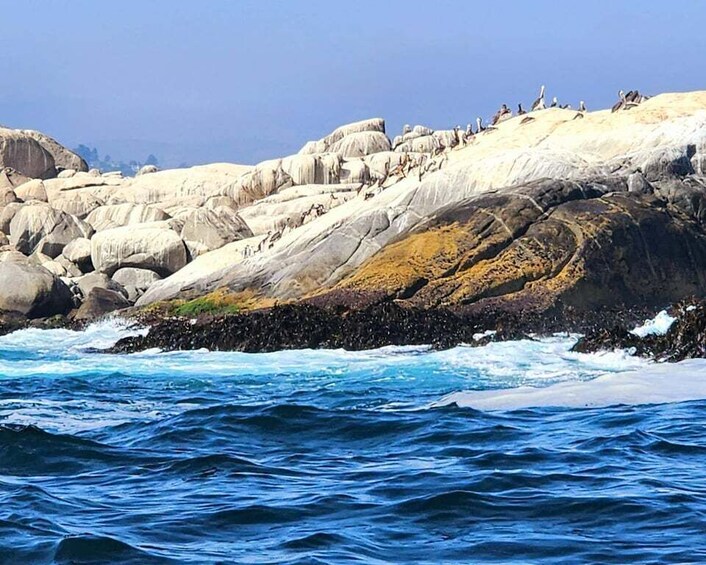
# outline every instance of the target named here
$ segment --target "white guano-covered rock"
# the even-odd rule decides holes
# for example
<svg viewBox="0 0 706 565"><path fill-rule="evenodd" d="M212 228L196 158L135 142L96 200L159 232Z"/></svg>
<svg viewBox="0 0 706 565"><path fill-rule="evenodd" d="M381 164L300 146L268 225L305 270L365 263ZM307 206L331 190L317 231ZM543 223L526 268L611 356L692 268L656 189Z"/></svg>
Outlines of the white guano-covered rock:
<svg viewBox="0 0 706 565"><path fill-rule="evenodd" d="M222 207L212 210L204 208L193 209L176 217L184 223L180 235L187 244L194 243L201 244L206 251L210 251L237 240L252 237L253 233L245 222L236 212L229 208Z"/></svg>
<svg viewBox="0 0 706 565"><path fill-rule="evenodd" d="M86 220L96 231L100 231L135 224L167 220L170 216L163 210L157 206L142 204L125 203L116 205L102 206L97 208L87 215Z"/></svg>
<svg viewBox="0 0 706 565"><path fill-rule="evenodd" d="M355 157L360 157L379 152L392 150L390 141L384 133L378 132L358 132L346 136L331 146L329 151L337 153L346 158Z"/></svg>
<svg viewBox="0 0 706 565"><path fill-rule="evenodd" d="M153 222L104 230L96 233L92 239L92 262L96 270L111 275L120 268L132 267L152 270L163 276L168 276L185 266L187 262L187 250L181 237L165 222Z"/></svg>
<svg viewBox="0 0 706 565"><path fill-rule="evenodd" d="M162 278L154 272L146 269L132 268L129 267L120 269L114 273L112 279L127 289L132 287L140 291L144 291Z"/></svg>

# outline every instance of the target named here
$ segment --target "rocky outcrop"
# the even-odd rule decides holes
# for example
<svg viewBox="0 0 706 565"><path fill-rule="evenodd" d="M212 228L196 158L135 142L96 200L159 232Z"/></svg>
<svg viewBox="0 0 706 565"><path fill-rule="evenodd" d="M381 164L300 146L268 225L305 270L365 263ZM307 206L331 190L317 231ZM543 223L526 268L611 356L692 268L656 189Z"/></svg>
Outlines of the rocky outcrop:
<svg viewBox="0 0 706 565"><path fill-rule="evenodd" d="M363 183L357 196L327 211L245 260L235 259L231 268L207 269L179 287L167 278L152 286L138 304L146 304L188 292L202 294L222 288L268 300L298 301L316 296L385 296L419 308L494 309L500 313L516 309L554 312L585 311L618 303L645 307L706 290L700 265L704 261L704 181L699 172L706 145L706 92L656 96L627 112L591 112L576 120L576 111L553 109L533 113L531 122L513 117L451 149L441 147L451 133L419 129L408 141L429 137L439 142L439 155L422 146L420 154L383 151L362 158L374 182ZM308 145L299 153L311 156L326 152L352 132L344 132ZM266 216L259 203L239 212L258 234L257 220Z"/></svg>
<svg viewBox="0 0 706 565"><path fill-rule="evenodd" d="M414 126L390 143L381 118L345 125L287 157L265 161L253 167L219 164L168 171L145 171L135 178L66 169L57 178L33 180L6 168L0 173L0 234L39 265L65 277L79 298L89 296L79 288L78 273L96 268L103 276L124 281L123 295L142 306L169 299L196 297L217 291L226 294L236 307L261 308L284 302L303 307L296 314L324 323L329 330L365 328L369 318L362 317L354 328L337 319L391 304L402 309L389 317L391 335L422 336L420 312L473 325L479 320L520 320L515 328L558 328L610 312L651 310L667 302L705 293L706 229L706 92L656 96L627 111L582 113L556 108L508 119L485 131L468 137L457 131ZM358 346L342 339L319 344ZM449 343L466 335L449 331ZM294 331L285 341L302 343ZM406 319L404 332L393 328Z"/></svg>
<svg viewBox="0 0 706 565"><path fill-rule="evenodd" d="M40 132L31 130L21 130L22 133L35 140L52 156L56 169L61 170L88 171L88 167L85 161L79 156L60 144L54 139Z"/></svg>
<svg viewBox="0 0 706 565"><path fill-rule="evenodd" d="M30 318L44 317L68 313L74 305L71 293L68 288L59 278L40 266L35 266L26 261L0 261L0 311L18 312Z"/></svg>

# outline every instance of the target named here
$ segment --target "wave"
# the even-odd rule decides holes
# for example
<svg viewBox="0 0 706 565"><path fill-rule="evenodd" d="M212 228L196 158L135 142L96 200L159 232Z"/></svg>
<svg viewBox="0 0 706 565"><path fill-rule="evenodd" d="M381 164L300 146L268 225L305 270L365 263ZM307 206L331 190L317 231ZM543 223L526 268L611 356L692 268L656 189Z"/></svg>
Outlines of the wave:
<svg viewBox="0 0 706 565"><path fill-rule="evenodd" d="M587 381L562 382L545 387L519 387L510 389L455 392L432 404L432 408L453 405L481 410L513 410L538 407L572 407L577 408L619 405L661 404L706 399L706 360L696 359L673 364L649 365L640 370L606 374Z"/></svg>
<svg viewBox="0 0 706 565"><path fill-rule="evenodd" d="M132 546L122 541L109 537L90 534L70 535L59 542L54 557L55 562L59 564L92 563L111 563L157 565L176 563L171 559L158 556L147 551Z"/></svg>

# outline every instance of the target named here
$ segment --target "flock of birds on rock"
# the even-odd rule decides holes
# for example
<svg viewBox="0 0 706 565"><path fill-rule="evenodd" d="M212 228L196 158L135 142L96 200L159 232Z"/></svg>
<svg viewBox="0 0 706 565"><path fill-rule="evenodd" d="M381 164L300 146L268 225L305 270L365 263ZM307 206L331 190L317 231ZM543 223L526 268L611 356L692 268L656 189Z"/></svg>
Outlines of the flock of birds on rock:
<svg viewBox="0 0 706 565"><path fill-rule="evenodd" d="M480 132L491 129L499 123L513 117L513 112L505 103L500 108L493 116L488 127L484 126L480 117L476 119L477 127L475 133L472 128L472 124L469 123L466 130L466 138ZM621 89L618 94L619 99L613 106L611 111L627 110L634 107L648 99L649 97L642 94L637 90L631 90L627 94ZM530 108L530 112L542 110L547 108L572 109L570 104L559 104L557 97L553 97L551 103L547 106L545 98L545 86L541 85L539 95L532 104ZM577 113L573 119L581 119L587 111L585 102L581 100L578 106ZM517 116L526 115L528 112L523 108L522 103L518 103ZM519 123L523 124L532 121L534 118L527 116ZM460 129L459 125L456 129Z"/></svg>
<svg viewBox="0 0 706 565"><path fill-rule="evenodd" d="M420 182L424 174L441 169L443 164L448 160L447 150L466 146L477 134L494 130L498 124L515 116L525 116L519 125L534 121L534 117L530 116L519 102L516 115L504 102L491 119L488 126L484 125L481 117L476 118L476 130L470 122L463 132L460 126L454 127L450 147L441 144L432 151L430 157L425 153L414 155L404 151L399 162L390 170L390 163L385 163L383 174L372 175L356 190L360 194L363 188L371 189L362 193L365 200L373 197L386 188L385 183L391 177L396 178L396 182L406 177L414 169L418 169L418 178ZM327 207L320 204L312 204L311 208L295 219L290 219L278 223L274 232L269 231L256 247L246 246L241 253L244 259L273 247L275 242L288 232L322 215L327 211ZM631 90L626 93L621 89L618 93L618 100L611 108L612 113L633 108L650 98L635 90ZM547 108L572 109L570 104L560 105L555 95L547 107L545 99L545 86L541 85L538 98L531 105L529 112L541 111ZM587 111L585 103L582 99L578 104L577 113L573 119L582 119ZM402 139L414 131L410 125L404 125L401 136L395 139ZM333 207L336 196L331 192L331 202L329 208Z"/></svg>

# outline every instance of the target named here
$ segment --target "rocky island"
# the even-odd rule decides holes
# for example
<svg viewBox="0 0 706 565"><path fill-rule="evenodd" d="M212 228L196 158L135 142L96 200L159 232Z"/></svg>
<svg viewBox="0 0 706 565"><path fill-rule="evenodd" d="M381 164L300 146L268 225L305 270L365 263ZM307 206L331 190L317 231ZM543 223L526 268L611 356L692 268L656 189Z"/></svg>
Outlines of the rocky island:
<svg viewBox="0 0 706 565"><path fill-rule="evenodd" d="M367 348L393 344L430 344L442 347L539 332L574 331L590 334L618 323L628 325L678 301L706 295L706 92L663 94L619 108L596 111L549 108L500 119L491 127L439 130L417 125L390 140L379 117L345 125L318 140L306 143L297 154L249 166L223 163L163 171L147 166L134 179L90 169L78 156L37 131L0 129L0 332L27 326L80 325L112 312L151 326L149 334L120 341L113 350L210 348L261 351L307 347Z"/></svg>

